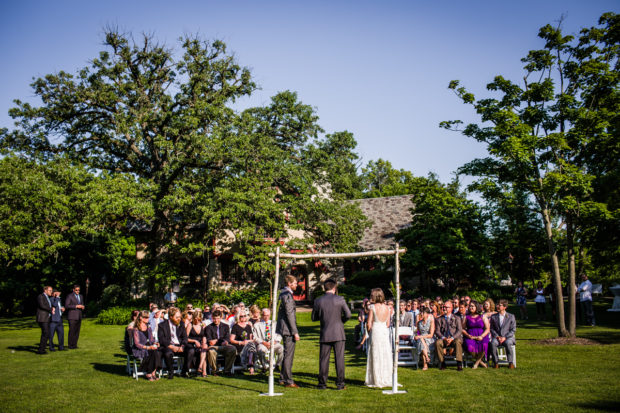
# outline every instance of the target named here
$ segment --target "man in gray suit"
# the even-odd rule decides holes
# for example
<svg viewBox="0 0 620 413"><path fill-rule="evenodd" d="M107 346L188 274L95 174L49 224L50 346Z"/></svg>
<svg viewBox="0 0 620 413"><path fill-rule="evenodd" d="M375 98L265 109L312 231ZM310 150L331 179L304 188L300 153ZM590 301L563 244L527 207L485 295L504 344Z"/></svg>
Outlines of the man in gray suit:
<svg viewBox="0 0 620 413"><path fill-rule="evenodd" d="M453 314L453 306L452 301L446 301L443 306L444 315L438 317L435 321L436 352L440 365L439 370L445 370L446 366L444 359L444 349L455 348L457 367L457 371L462 371L463 354L462 345L462 325L460 316Z"/></svg>
<svg viewBox="0 0 620 413"><path fill-rule="evenodd" d="M491 356L494 363L494 368L499 368L497 361L497 350L498 346L503 346L505 347L510 369L514 369L514 356L512 351L512 347L515 343L516 321L514 315L506 312L506 310L508 303L506 299L500 299L497 306L498 313L491 315L490 326L490 331L492 339L490 343Z"/></svg>
<svg viewBox="0 0 620 413"><path fill-rule="evenodd" d="M317 299L314 304L312 315L312 321L320 321L320 352L318 385L319 389L326 389L326 383L328 378L329 366L329 359L332 347L334 350L335 365L337 374L336 385L338 390L343 390L345 387L345 370L344 361L345 339L346 341L343 322L345 322L352 316L343 297L336 295L336 281L330 278L324 282L325 295Z"/></svg>
<svg viewBox="0 0 620 413"><path fill-rule="evenodd" d="M415 325L413 313L409 311L406 310L406 302L404 301L400 301L399 310L400 308L399 326L404 327L409 327L413 329Z"/></svg>
<svg viewBox="0 0 620 413"><path fill-rule="evenodd" d="M290 388L298 388L299 386L293 381L292 374L292 367L296 342L300 339L297 328L296 321L296 307L292 292L297 288L297 279L291 275L287 275L285 279L287 286L282 289L279 297L280 301L276 329L276 333L281 335L283 339L284 354L282 364L280 379L280 384Z"/></svg>

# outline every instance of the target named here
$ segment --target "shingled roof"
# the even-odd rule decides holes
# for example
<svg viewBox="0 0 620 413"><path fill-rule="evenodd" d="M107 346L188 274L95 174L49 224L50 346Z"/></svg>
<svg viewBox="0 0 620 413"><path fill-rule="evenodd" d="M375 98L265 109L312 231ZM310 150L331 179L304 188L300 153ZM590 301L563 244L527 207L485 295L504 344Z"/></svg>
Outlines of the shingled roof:
<svg viewBox="0 0 620 413"><path fill-rule="evenodd" d="M372 227L365 230L359 245L363 250L368 251L380 249L388 249L394 246L395 240L395 235L401 230L410 226L413 217L411 211L413 207L412 201L413 195L404 195L390 197L361 199L350 201L357 203L366 217L372 221Z"/></svg>

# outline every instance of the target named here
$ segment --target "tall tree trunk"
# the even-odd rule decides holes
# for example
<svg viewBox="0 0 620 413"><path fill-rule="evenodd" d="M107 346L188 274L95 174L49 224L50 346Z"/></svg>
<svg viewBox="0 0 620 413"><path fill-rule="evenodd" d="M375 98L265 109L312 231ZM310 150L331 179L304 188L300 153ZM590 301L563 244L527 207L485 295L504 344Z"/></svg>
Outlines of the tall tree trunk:
<svg viewBox="0 0 620 413"><path fill-rule="evenodd" d="M558 335L561 337L568 337L569 333L566 328L561 280L559 263L553 238L553 234L549 210L543 202L539 201L541 208L549 251L551 259L552 269L552 279L554 284L554 288L556 301L556 309L558 328Z"/></svg>
<svg viewBox="0 0 620 413"><path fill-rule="evenodd" d="M568 296L569 328L570 337L576 337L576 287L575 283L576 277L575 252L574 246L575 232L574 224L570 213L567 217L567 253L568 257L569 287L568 291L569 297Z"/></svg>

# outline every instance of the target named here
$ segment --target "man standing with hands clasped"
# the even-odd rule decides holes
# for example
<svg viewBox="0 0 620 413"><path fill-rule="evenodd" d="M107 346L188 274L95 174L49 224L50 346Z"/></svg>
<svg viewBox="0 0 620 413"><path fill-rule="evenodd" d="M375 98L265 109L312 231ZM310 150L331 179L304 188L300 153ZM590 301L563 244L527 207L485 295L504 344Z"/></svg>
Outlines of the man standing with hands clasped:
<svg viewBox="0 0 620 413"><path fill-rule="evenodd" d="M50 334L50 329L51 315L55 312L51 302L52 288L51 286L45 286L42 293L37 298L37 306L36 319L41 329L41 335L39 347L37 354L46 354L46 348Z"/></svg>
<svg viewBox="0 0 620 413"><path fill-rule="evenodd" d="M68 345L69 349L77 349L77 344L79 337L84 307L84 297L80 293L80 286L76 284L73 288L73 292L69 294L65 301L66 312L69 325L68 340Z"/></svg>
<svg viewBox="0 0 620 413"><path fill-rule="evenodd" d="M329 371L329 361L331 349L334 349L336 373L337 373L336 384L338 390L345 390L345 367L344 363L345 341L346 340L343 323L351 317L351 313L343 297L336 295L337 282L331 278L324 282L325 295L322 296L315 301L312 314L312 321L320 321L320 352L318 385L319 389L327 389L326 385Z"/></svg>
<svg viewBox="0 0 620 413"><path fill-rule="evenodd" d="M287 275L285 279L287 286L282 289L280 293L280 304L276 328L276 333L281 335L283 338L284 353L280 378L280 384L291 389L300 387L293 381L292 374L292 367L296 341L300 341L296 323L296 305L293 296L293 292L297 287L297 278L291 275Z"/></svg>

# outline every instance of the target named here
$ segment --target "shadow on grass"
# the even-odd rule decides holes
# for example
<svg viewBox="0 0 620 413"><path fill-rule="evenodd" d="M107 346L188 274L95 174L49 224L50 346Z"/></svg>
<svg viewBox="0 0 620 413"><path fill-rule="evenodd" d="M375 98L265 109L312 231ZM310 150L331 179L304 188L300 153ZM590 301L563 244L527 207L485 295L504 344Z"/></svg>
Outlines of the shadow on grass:
<svg viewBox="0 0 620 413"><path fill-rule="evenodd" d="M599 411L617 412L620 411L620 401L616 400L601 400L597 401L579 403L572 405L578 408Z"/></svg>
<svg viewBox="0 0 620 413"><path fill-rule="evenodd" d="M25 352L37 353L38 351L38 343L37 345L27 346L22 345L18 346L12 346L8 347L8 349L16 351Z"/></svg>
<svg viewBox="0 0 620 413"><path fill-rule="evenodd" d="M19 330L30 329L39 327L35 320L31 317L21 317L19 318L4 318L0 319L0 330Z"/></svg>
<svg viewBox="0 0 620 413"><path fill-rule="evenodd" d="M117 375L128 376L126 366L117 364L90 363L95 370L106 373L111 374Z"/></svg>
<svg viewBox="0 0 620 413"><path fill-rule="evenodd" d="M585 332L582 330L578 332L577 336L583 338L591 339L606 345L611 344L615 344L620 343L620 331L595 331Z"/></svg>

